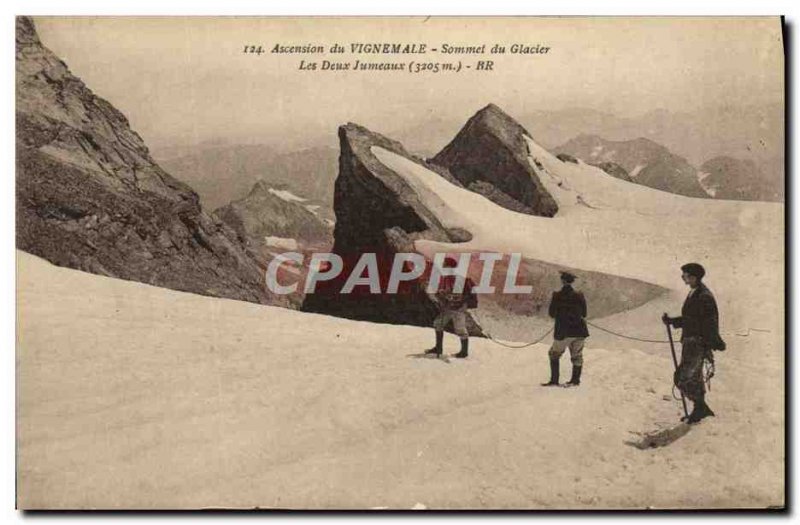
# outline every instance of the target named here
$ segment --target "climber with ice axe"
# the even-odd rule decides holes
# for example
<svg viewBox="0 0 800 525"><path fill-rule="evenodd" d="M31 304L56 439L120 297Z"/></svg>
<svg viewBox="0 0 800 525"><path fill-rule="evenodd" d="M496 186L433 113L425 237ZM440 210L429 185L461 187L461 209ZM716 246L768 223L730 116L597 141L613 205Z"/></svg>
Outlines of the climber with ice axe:
<svg viewBox="0 0 800 525"><path fill-rule="evenodd" d="M705 401L705 386L703 374L703 364L705 360L714 361L712 350L725 350L726 346L719 333L719 317L717 305L713 294L702 281L706 271L699 263L689 263L681 267L683 281L691 288L683 305L681 316L671 318L665 312L661 319L666 324L672 351L673 361L676 367L674 375L674 384L679 388L682 397L685 419L689 423L696 423L706 417L715 415ZM672 340L671 327L682 328L681 340L682 346L680 363L678 364ZM688 416L684 396L694 402L693 411Z"/></svg>

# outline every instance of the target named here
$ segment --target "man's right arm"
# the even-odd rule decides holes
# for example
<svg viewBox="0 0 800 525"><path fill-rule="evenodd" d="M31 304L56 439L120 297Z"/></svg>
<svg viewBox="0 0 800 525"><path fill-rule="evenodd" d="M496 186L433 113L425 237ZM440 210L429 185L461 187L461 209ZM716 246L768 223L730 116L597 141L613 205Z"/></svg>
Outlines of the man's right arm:
<svg viewBox="0 0 800 525"><path fill-rule="evenodd" d="M662 321L663 321L665 325L671 325L677 328L683 328L683 317L679 316L680 317L669 317L665 312L662 317Z"/></svg>

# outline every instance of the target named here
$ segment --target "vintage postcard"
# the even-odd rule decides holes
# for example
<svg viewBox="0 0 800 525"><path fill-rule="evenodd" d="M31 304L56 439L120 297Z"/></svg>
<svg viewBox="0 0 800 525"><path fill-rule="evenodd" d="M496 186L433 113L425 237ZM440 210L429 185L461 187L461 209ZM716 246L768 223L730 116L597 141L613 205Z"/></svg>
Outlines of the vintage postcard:
<svg viewBox="0 0 800 525"><path fill-rule="evenodd" d="M784 27L779 17L20 17L16 17L17 503L19 509L309 509L420 510L781 509L786 505Z"/></svg>

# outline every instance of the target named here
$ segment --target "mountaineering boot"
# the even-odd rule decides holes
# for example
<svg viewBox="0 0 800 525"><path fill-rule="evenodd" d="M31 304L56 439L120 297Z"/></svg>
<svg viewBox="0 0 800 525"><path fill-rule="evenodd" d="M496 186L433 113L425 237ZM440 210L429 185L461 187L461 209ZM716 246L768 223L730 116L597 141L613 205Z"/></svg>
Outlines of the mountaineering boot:
<svg viewBox="0 0 800 525"><path fill-rule="evenodd" d="M436 343L435 347L425 351L425 354L431 354L439 356L442 354L443 344L443 332L436 331Z"/></svg>
<svg viewBox="0 0 800 525"><path fill-rule="evenodd" d="M568 387L580 385L580 380L582 369L582 365L573 365L572 370L572 375L570 381L564 385Z"/></svg>
<svg viewBox="0 0 800 525"><path fill-rule="evenodd" d="M686 423L693 424L698 422L704 417L701 415L703 412L700 402L696 402L692 411L686 419Z"/></svg>
<svg viewBox="0 0 800 525"><path fill-rule="evenodd" d="M468 338L465 338L461 339L461 348L460 352L454 355L454 357L459 358L464 358L468 357L468 352L469 340Z"/></svg>
<svg viewBox="0 0 800 525"><path fill-rule="evenodd" d="M694 407L692 412L687 419L687 422L690 424L696 423L706 417L711 416L715 416L714 412L707 405L704 400L704 396L701 395L695 402Z"/></svg>
<svg viewBox="0 0 800 525"><path fill-rule="evenodd" d="M550 357L550 364L551 376L550 381L546 383L542 383L542 386L558 386L559 376L559 359L554 358Z"/></svg>

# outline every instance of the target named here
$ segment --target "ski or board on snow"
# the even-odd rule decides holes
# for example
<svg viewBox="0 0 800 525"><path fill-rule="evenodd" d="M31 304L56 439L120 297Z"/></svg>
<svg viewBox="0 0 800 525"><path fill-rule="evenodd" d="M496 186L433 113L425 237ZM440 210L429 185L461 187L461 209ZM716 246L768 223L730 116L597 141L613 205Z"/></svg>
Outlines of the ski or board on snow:
<svg viewBox="0 0 800 525"><path fill-rule="evenodd" d="M681 422L676 425L655 431L645 433L635 432L631 432L638 436L638 440L626 441L625 443L639 449L643 450L662 447L669 445L687 434L690 430L692 425L685 422Z"/></svg>

